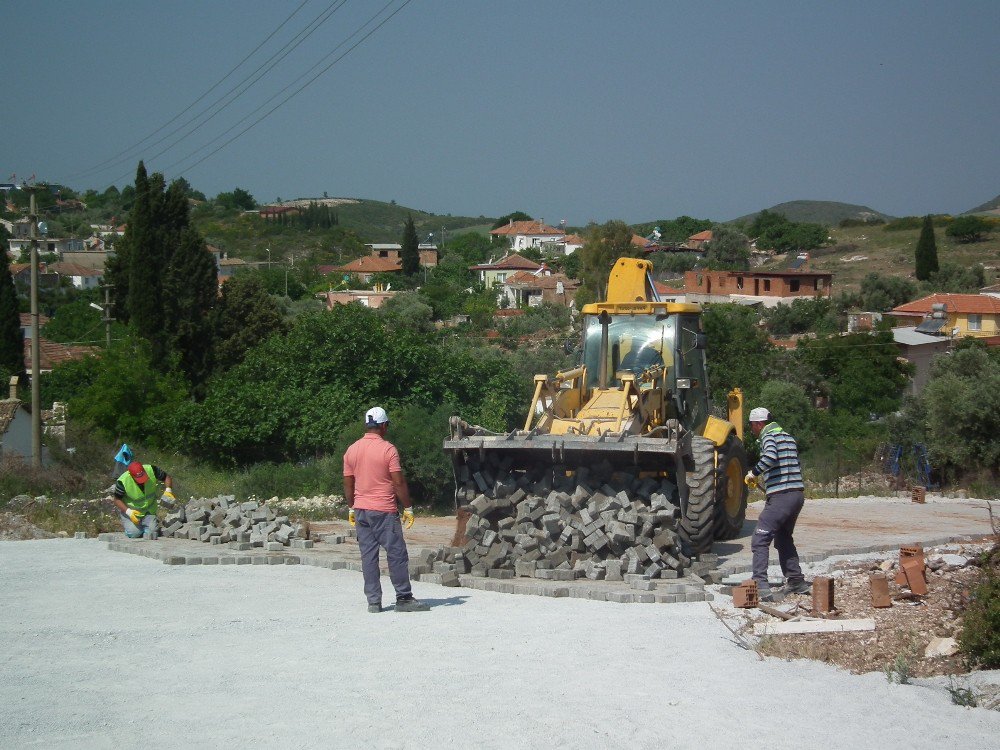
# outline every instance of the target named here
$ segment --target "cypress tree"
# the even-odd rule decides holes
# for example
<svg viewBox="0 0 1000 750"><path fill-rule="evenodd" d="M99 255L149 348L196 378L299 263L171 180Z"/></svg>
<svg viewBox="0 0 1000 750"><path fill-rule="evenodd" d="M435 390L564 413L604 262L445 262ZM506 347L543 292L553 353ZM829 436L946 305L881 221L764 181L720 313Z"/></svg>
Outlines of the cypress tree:
<svg viewBox="0 0 1000 750"><path fill-rule="evenodd" d="M24 371L24 360L23 337L20 321L17 295L6 252L0 249L0 308L0 370L9 375L21 375ZM0 385L3 389L2 394L5 399L7 383L3 381Z"/></svg>
<svg viewBox="0 0 1000 750"><path fill-rule="evenodd" d="M407 276L412 276L418 273L420 268L419 247L419 242L412 216L408 216L405 226L401 246L401 261L403 274Z"/></svg>
<svg viewBox="0 0 1000 750"><path fill-rule="evenodd" d="M932 217L928 214L924 219L915 254L915 275L918 280L925 281L929 279L932 274L937 273L939 269Z"/></svg>
<svg viewBox="0 0 1000 750"><path fill-rule="evenodd" d="M209 252L201 235L191 226L182 231L169 263L163 282L164 321L165 325L164 336L167 346L177 356L179 365L191 384L196 395L202 395L202 388L210 373L212 365L212 336L211 312L216 300L218 291L217 270L212 256Z"/></svg>

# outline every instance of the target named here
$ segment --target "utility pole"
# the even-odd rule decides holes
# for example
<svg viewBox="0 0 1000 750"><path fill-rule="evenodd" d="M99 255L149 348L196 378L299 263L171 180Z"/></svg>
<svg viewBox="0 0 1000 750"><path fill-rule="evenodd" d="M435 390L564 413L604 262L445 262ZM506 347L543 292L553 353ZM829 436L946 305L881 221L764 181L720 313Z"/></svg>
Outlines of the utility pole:
<svg viewBox="0 0 1000 750"><path fill-rule="evenodd" d="M105 324L106 340L106 345L109 349L111 345L111 324L114 319L109 313L113 304L110 300L110 292L112 285L106 283L103 287L105 294L102 319Z"/></svg>
<svg viewBox="0 0 1000 750"><path fill-rule="evenodd" d="M31 330L31 415L32 437L32 467L39 470L42 466L41 417L40 386L40 342L38 300L39 271L37 234L38 226L35 191L32 186L30 194L30 205L29 209L31 246L30 255L30 308Z"/></svg>

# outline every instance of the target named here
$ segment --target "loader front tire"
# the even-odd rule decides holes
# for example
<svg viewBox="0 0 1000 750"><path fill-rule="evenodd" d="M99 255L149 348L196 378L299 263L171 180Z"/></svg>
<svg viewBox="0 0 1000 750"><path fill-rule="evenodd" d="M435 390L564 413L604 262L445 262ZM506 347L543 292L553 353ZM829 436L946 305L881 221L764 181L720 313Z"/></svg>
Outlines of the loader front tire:
<svg viewBox="0 0 1000 750"><path fill-rule="evenodd" d="M716 497L715 528L715 540L726 540L736 538L740 533L745 520L748 492L744 479L747 469L747 459L745 450L741 442L731 433L727 440L718 450L715 473Z"/></svg>
<svg viewBox="0 0 1000 750"><path fill-rule="evenodd" d="M683 507L684 511L678 526L678 530L690 553L695 554L709 551L714 538L717 502L715 446L711 440L698 436L692 436L692 454L693 470L686 472L686 480L688 491L687 503Z"/></svg>

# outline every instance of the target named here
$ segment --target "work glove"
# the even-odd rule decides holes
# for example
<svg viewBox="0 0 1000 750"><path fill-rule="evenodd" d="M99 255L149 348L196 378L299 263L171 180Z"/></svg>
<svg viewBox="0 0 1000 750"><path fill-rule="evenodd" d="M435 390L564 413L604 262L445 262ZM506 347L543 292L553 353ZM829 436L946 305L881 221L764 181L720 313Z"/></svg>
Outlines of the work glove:
<svg viewBox="0 0 1000 750"><path fill-rule="evenodd" d="M175 507L176 503L176 499L174 494L171 488L166 488L161 498L160 502L169 508Z"/></svg>
<svg viewBox="0 0 1000 750"><path fill-rule="evenodd" d="M401 521L404 529L409 529L413 526L415 518L413 511L411 507L403 508Z"/></svg>
<svg viewBox="0 0 1000 750"><path fill-rule="evenodd" d="M137 526L139 526L144 515L144 514L139 511L135 508L127 507L125 513L131 522Z"/></svg>
<svg viewBox="0 0 1000 750"><path fill-rule="evenodd" d="M748 487L752 488L756 488L758 485L757 479L752 470L747 472L745 476L745 483Z"/></svg>
<svg viewBox="0 0 1000 750"><path fill-rule="evenodd" d="M348 514L348 521L351 527L355 527L356 525L355 510L352 508L350 508Z"/></svg>

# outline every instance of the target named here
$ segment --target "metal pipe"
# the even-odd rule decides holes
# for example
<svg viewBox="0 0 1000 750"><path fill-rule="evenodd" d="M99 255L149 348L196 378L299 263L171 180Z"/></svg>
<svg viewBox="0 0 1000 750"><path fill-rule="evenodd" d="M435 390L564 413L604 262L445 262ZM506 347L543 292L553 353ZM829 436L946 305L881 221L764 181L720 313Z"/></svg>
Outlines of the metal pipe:
<svg viewBox="0 0 1000 750"><path fill-rule="evenodd" d="M608 361L609 339L609 329L610 317L606 311L602 311L598 319L602 326L601 335L601 340L599 354L599 386L602 390L608 388Z"/></svg>
<svg viewBox="0 0 1000 750"><path fill-rule="evenodd" d="M38 300L39 266L37 235L38 221L37 221L35 192L32 188L30 195L30 225L31 239L30 262L30 319L32 336L31 349L31 405L32 465L35 470L42 467L41 415L40 392L40 341Z"/></svg>

